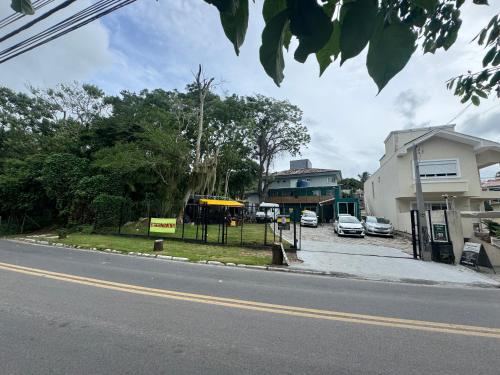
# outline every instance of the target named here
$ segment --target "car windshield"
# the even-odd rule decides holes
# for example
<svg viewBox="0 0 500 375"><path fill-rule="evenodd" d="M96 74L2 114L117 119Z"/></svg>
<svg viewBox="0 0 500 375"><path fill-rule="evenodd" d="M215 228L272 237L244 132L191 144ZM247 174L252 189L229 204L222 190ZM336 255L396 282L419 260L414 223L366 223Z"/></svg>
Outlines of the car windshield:
<svg viewBox="0 0 500 375"><path fill-rule="evenodd" d="M367 217L366 218L366 222L369 223L390 224L390 221L387 219L380 217L369 216Z"/></svg>
<svg viewBox="0 0 500 375"><path fill-rule="evenodd" d="M305 217L316 217L316 213L312 212L304 212L303 215Z"/></svg>
<svg viewBox="0 0 500 375"><path fill-rule="evenodd" d="M340 216L339 218L339 222L342 223L359 223L359 221L356 217L348 216Z"/></svg>

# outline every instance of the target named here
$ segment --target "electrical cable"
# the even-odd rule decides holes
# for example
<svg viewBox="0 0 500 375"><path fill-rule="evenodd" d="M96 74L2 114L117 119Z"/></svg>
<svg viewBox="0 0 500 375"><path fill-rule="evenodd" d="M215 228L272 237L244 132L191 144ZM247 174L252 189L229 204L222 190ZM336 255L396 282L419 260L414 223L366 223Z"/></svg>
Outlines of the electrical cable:
<svg viewBox="0 0 500 375"><path fill-rule="evenodd" d="M0 28L3 28L22 18L26 16L25 14L19 13L16 12L0 20ZM34 9L34 10L38 10L51 3L55 1L56 0L35 0L32 5Z"/></svg>
<svg viewBox="0 0 500 375"><path fill-rule="evenodd" d="M0 43L8 39L29 28L39 22L45 19L51 15L67 7L77 0L67 0L62 3L48 11L40 16L18 28L9 33L2 37L0 37Z"/></svg>
<svg viewBox="0 0 500 375"><path fill-rule="evenodd" d="M35 35L0 52L0 64L62 36L100 18L101 17L136 1L137 0L100 0L100 1L82 10L42 32Z"/></svg>

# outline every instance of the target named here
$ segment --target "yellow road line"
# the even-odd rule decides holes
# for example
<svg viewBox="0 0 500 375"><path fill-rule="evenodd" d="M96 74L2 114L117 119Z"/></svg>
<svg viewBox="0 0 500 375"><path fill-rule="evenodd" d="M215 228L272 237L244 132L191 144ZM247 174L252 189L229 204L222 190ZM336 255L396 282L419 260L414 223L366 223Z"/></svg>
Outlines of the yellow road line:
<svg viewBox="0 0 500 375"><path fill-rule="evenodd" d="M380 316L350 313L274 304L197 294L145 287L90 278L26 267L0 262L0 269L35 276L117 291L142 295L186 301L227 307L279 314L317 319L329 320L361 324L435 332L483 337L500 338L500 328L495 328L424 321L394 318Z"/></svg>

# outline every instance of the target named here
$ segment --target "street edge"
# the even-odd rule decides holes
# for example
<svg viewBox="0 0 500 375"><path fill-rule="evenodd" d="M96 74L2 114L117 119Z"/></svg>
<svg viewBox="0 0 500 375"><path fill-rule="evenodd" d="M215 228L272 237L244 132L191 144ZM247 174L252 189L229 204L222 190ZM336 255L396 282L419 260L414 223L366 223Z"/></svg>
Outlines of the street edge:
<svg viewBox="0 0 500 375"><path fill-rule="evenodd" d="M347 279L351 279L363 281L398 283L423 286L460 287L474 287L486 289L500 289L500 284L472 283L458 283L436 282L431 282L427 280L415 279L396 280L377 278L366 278L351 274L334 272L287 268L289 266L262 266L221 262L208 260L190 261L189 258L147 253L122 251L120 250L82 247L77 245L69 245L61 243L29 238L3 238L10 241L54 247L79 250L101 252L113 254L163 260L164 261L183 262L193 264L198 264L259 270L298 274L333 277Z"/></svg>

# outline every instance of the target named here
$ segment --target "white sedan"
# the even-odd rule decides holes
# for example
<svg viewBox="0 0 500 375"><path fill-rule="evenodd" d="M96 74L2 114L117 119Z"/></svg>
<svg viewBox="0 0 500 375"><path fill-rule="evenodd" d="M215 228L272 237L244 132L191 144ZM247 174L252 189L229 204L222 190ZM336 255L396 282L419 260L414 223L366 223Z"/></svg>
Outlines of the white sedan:
<svg viewBox="0 0 500 375"><path fill-rule="evenodd" d="M346 235L354 235L362 237L366 236L365 235L365 230L361 222L357 218L353 216L343 215L339 215L339 217L334 223L334 230L339 236Z"/></svg>
<svg viewBox="0 0 500 375"><path fill-rule="evenodd" d="M311 226L316 228L318 225L318 218L315 212L313 211L304 211L301 217L301 221L300 222L301 226Z"/></svg>

